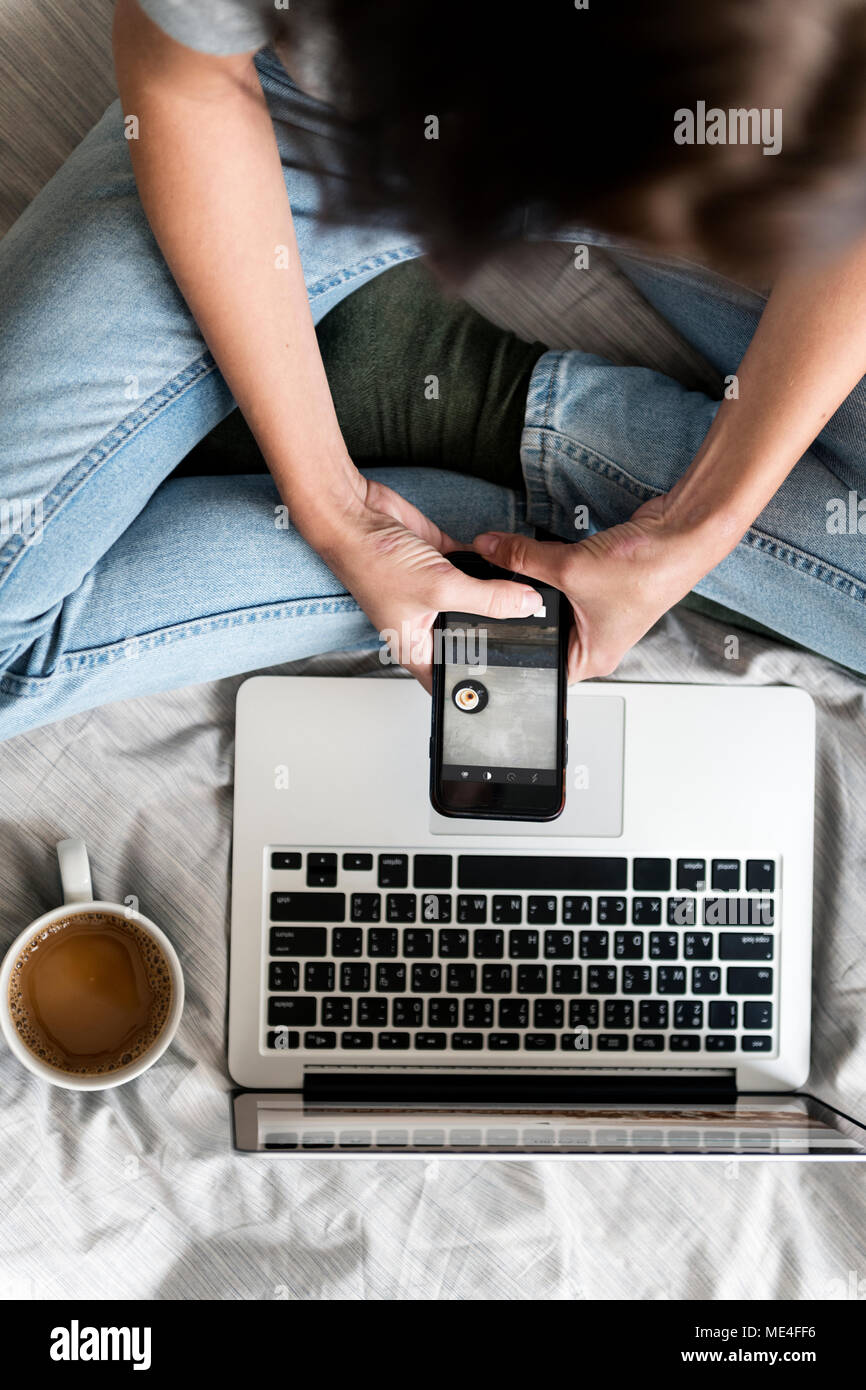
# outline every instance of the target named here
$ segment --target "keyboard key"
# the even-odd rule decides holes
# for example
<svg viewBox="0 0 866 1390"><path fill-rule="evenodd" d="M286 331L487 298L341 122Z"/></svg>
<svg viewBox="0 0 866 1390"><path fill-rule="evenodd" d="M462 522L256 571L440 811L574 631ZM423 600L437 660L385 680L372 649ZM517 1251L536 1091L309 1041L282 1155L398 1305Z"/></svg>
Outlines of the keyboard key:
<svg viewBox="0 0 866 1390"><path fill-rule="evenodd" d="M564 1025L564 1001L560 999L534 1000L533 1011L533 1027L538 1030L559 1029Z"/></svg>
<svg viewBox="0 0 866 1390"><path fill-rule="evenodd" d="M554 897L546 897L533 896L528 899L528 922L535 926L555 924L557 919L557 903Z"/></svg>
<svg viewBox="0 0 866 1390"><path fill-rule="evenodd" d="M714 966L692 967L692 993L704 995L721 993L721 968Z"/></svg>
<svg viewBox="0 0 866 1390"><path fill-rule="evenodd" d="M452 897L448 894L442 894L426 893L422 895L420 917L423 922L440 924L450 922L452 913Z"/></svg>
<svg viewBox="0 0 866 1390"><path fill-rule="evenodd" d="M586 896L573 897L568 895L562 899L562 923L568 925L582 926L590 924L592 917L592 899Z"/></svg>
<svg viewBox="0 0 866 1390"><path fill-rule="evenodd" d="M772 1038L768 1035L747 1034L742 1037L741 1044L743 1052L768 1052L772 1050Z"/></svg>
<svg viewBox="0 0 866 1390"><path fill-rule="evenodd" d="M373 867L373 854L364 852L345 852L342 856L342 867L344 871L353 872L358 872L371 871Z"/></svg>
<svg viewBox="0 0 866 1390"><path fill-rule="evenodd" d="M482 970L482 983L481 987L483 993L510 993L512 988L512 967L508 965L483 965Z"/></svg>
<svg viewBox="0 0 866 1390"><path fill-rule="evenodd" d="M622 969L622 992L629 994L647 994L652 992L652 972L650 967L642 966L624 965Z"/></svg>
<svg viewBox="0 0 866 1390"><path fill-rule="evenodd" d="M581 1028L573 1033L566 1033L561 1036L560 1043L561 1050L576 1052L586 1052L591 1050L593 1045L593 1038L585 1029Z"/></svg>
<svg viewBox="0 0 866 1390"><path fill-rule="evenodd" d="M411 1039L409 1033L403 1032L380 1032L377 1040L379 1049L384 1050L405 1050L409 1048Z"/></svg>
<svg viewBox="0 0 866 1390"><path fill-rule="evenodd" d="M768 961L773 959L774 951L774 942L771 936L764 934L738 934L722 932L719 935L719 956L721 960L759 960Z"/></svg>
<svg viewBox="0 0 866 1390"><path fill-rule="evenodd" d="M638 1025L641 1029L666 1029L668 1026L669 1006L667 1001L653 1000L644 1000L639 1002Z"/></svg>
<svg viewBox="0 0 866 1390"><path fill-rule="evenodd" d="M567 931L545 931L544 936L544 954L547 959L572 959L574 955L575 937L573 932Z"/></svg>
<svg viewBox="0 0 866 1390"><path fill-rule="evenodd" d="M487 899L482 896L459 895L457 901L457 922L470 924L483 923L487 921Z"/></svg>
<svg viewBox="0 0 866 1390"><path fill-rule="evenodd" d="M723 1051L727 1052L735 1050L736 1040L732 1035L718 1034L708 1034L705 1039L705 1047L708 1052L719 1052Z"/></svg>
<svg viewBox="0 0 866 1390"><path fill-rule="evenodd" d="M379 854L378 859L378 884L380 888L402 889L408 887L408 856L404 854L395 854Z"/></svg>
<svg viewBox="0 0 866 1390"><path fill-rule="evenodd" d="M290 851L274 851L271 855L271 868L274 870L299 870L302 866L302 856L300 852Z"/></svg>
<svg viewBox="0 0 866 1390"><path fill-rule="evenodd" d="M713 1030L728 1029L735 1029L737 1025L738 1006L736 1001L711 1001L708 1010L708 1026Z"/></svg>
<svg viewBox="0 0 866 1390"><path fill-rule="evenodd" d="M773 1006L771 1002L760 1001L756 1002L746 1002L743 1006L743 1028L750 1030L765 1030L772 1027L773 1015Z"/></svg>
<svg viewBox="0 0 866 1390"><path fill-rule="evenodd" d="M540 937L538 931L528 930L515 930L508 933L508 954L513 959L538 959L540 944Z"/></svg>
<svg viewBox="0 0 866 1390"><path fill-rule="evenodd" d="M704 912L703 919L705 925L719 926L748 927L762 929L774 925L774 905L772 900L756 898L739 898L717 899L707 898L704 902Z"/></svg>
<svg viewBox="0 0 866 1390"><path fill-rule="evenodd" d="M650 897L634 898L632 902L632 924L636 926L655 926L661 924L661 913L662 903L660 898Z"/></svg>
<svg viewBox="0 0 866 1390"><path fill-rule="evenodd" d="M406 989L407 968L403 962L390 962L376 965L376 989L377 993L401 992Z"/></svg>
<svg viewBox="0 0 866 1390"><path fill-rule="evenodd" d="M336 927L333 930L333 940L332 949L335 957L341 957L358 956L362 954L363 944L363 933L360 928Z"/></svg>
<svg viewBox="0 0 866 1390"><path fill-rule="evenodd" d="M458 881L460 886L471 889L499 889L504 891L536 888L540 884L546 885L550 891L574 891L625 890L627 878L627 862L625 858L580 857L511 854L506 856L490 855L459 855L458 860Z"/></svg>
<svg viewBox="0 0 866 1390"><path fill-rule="evenodd" d="M413 860L413 880L415 888L450 888L452 883L452 861L450 855L428 854L416 854Z"/></svg>
<svg viewBox="0 0 866 1390"><path fill-rule="evenodd" d="M671 1051L698 1051L700 1048L700 1038L693 1034L672 1034L669 1039L669 1047Z"/></svg>
<svg viewBox="0 0 866 1390"><path fill-rule="evenodd" d="M269 990L279 992L286 992L297 991L300 986L300 968L298 962L274 961L269 964L268 985Z"/></svg>
<svg viewBox="0 0 866 1390"><path fill-rule="evenodd" d="M519 965L517 971L517 992L523 994L542 994L547 992L547 978L548 974L547 967L543 965Z"/></svg>
<svg viewBox="0 0 866 1390"><path fill-rule="evenodd" d="M469 955L469 935L467 931L454 928L447 928L439 930L439 956L450 958L463 958Z"/></svg>
<svg viewBox="0 0 866 1390"><path fill-rule="evenodd" d="M518 1050L520 1045L520 1035L516 1033L490 1033L487 1037L487 1044L490 1050L499 1051L509 1051Z"/></svg>
<svg viewBox="0 0 866 1390"><path fill-rule="evenodd" d="M465 999L463 1009L463 1025L465 1029L482 1028L492 1027L493 1021L494 1004L492 999Z"/></svg>
<svg viewBox="0 0 866 1390"><path fill-rule="evenodd" d="M726 973L726 993L733 995L770 995L773 990L773 968L761 968L737 967L729 966Z"/></svg>
<svg viewBox="0 0 866 1390"><path fill-rule="evenodd" d="M332 1049L336 1047L336 1032L305 1032L303 1042L304 1048L309 1050L328 1049Z"/></svg>
<svg viewBox="0 0 866 1390"><path fill-rule="evenodd" d="M434 948L434 932L429 929L413 929L403 931L403 955L409 958L429 958L433 956Z"/></svg>
<svg viewBox="0 0 866 1390"><path fill-rule="evenodd" d="M492 898L492 919L495 924L513 924L522 922L522 901L520 897L514 896L496 896Z"/></svg>
<svg viewBox="0 0 866 1390"><path fill-rule="evenodd" d="M342 893L310 892L271 892L270 897L270 919L274 922L342 922L345 917L346 894Z"/></svg>
<svg viewBox="0 0 866 1390"><path fill-rule="evenodd" d="M677 1029L700 1029L703 1025L703 1002L691 1000L679 1000L674 1003L673 1027Z"/></svg>
<svg viewBox="0 0 866 1390"><path fill-rule="evenodd" d="M627 917L627 904L625 898L599 898L597 902L596 921L600 924L620 925L625 924Z"/></svg>
<svg viewBox="0 0 866 1390"><path fill-rule="evenodd" d="M680 950L680 939L671 931L650 931L649 936L649 960L676 960Z"/></svg>
<svg viewBox="0 0 866 1390"><path fill-rule="evenodd" d="M396 957L398 950L398 933L396 929L390 928L369 928L368 933L368 954L372 957Z"/></svg>
<svg viewBox="0 0 866 1390"><path fill-rule="evenodd" d="M304 957L325 955L327 946L327 932L325 928L317 927L283 927L270 930L270 955L275 956L299 956Z"/></svg>
<svg viewBox="0 0 866 1390"><path fill-rule="evenodd" d="M369 963L346 963L340 966L340 992L365 992L370 990L371 970Z"/></svg>
<svg viewBox="0 0 866 1390"><path fill-rule="evenodd" d="M442 982L442 967L438 963L434 964L413 964L411 974L411 986L413 993L437 993L441 990Z"/></svg>
<svg viewBox="0 0 866 1390"><path fill-rule="evenodd" d="M552 1051L556 1049L556 1035L551 1033L527 1033L524 1037L524 1047L526 1051L531 1051L535 1052L544 1051Z"/></svg>
<svg viewBox="0 0 866 1390"><path fill-rule="evenodd" d="M300 1034L296 1031L291 1031L284 1028L280 1028L267 1033L267 1048L282 1051L297 1049L300 1044Z"/></svg>
<svg viewBox="0 0 866 1390"><path fill-rule="evenodd" d="M711 881L713 890L720 891L737 891L740 887L740 861L732 859L726 860L715 858L712 862L712 877Z"/></svg>
<svg viewBox="0 0 866 1390"><path fill-rule="evenodd" d="M421 1050L444 1050L447 1045L447 1037L445 1033L431 1032L417 1032L414 1039L416 1049Z"/></svg>
<svg viewBox="0 0 866 1390"><path fill-rule="evenodd" d="M579 935L579 943L578 952L581 959L586 960L606 960L609 955L609 933L605 931L582 931Z"/></svg>
<svg viewBox="0 0 866 1390"><path fill-rule="evenodd" d="M617 972L616 967L590 966L587 971L587 985L589 993L616 993Z"/></svg>
<svg viewBox="0 0 866 1390"><path fill-rule="evenodd" d="M635 1051L658 1051L663 1050L664 1044L664 1038L662 1034L642 1033L636 1033L632 1040Z"/></svg>
<svg viewBox="0 0 866 1390"><path fill-rule="evenodd" d="M474 992L477 987L477 967L473 964L449 964L447 966L447 990L452 993L461 993Z"/></svg>
<svg viewBox="0 0 866 1390"><path fill-rule="evenodd" d="M599 1033L598 1038L598 1047L600 1051L622 1051L627 1050L629 1042L628 1034Z"/></svg>
<svg viewBox="0 0 866 1390"><path fill-rule="evenodd" d="M498 1024L500 1029L527 1028L529 1021L529 1000L513 998L500 1000L498 1010Z"/></svg>
<svg viewBox="0 0 866 1390"><path fill-rule="evenodd" d="M441 998L429 1001L427 1022L430 1028L452 1028L458 1026L458 1000L454 999Z"/></svg>
<svg viewBox="0 0 866 1390"><path fill-rule="evenodd" d="M368 1027L383 1027L387 1025L388 1019L388 1000L376 998L362 998L358 1000L357 1015L357 1022L359 1026Z"/></svg>
<svg viewBox="0 0 866 1390"><path fill-rule="evenodd" d="M484 1044L484 1035L481 1033L467 1033L453 1033L451 1037L451 1045L454 1050L461 1051L467 1051L480 1050Z"/></svg>
<svg viewBox="0 0 866 1390"><path fill-rule="evenodd" d="M657 992L663 994L680 994L685 993L686 985L686 972L684 967L658 966L657 971Z"/></svg>
<svg viewBox="0 0 866 1390"><path fill-rule="evenodd" d="M335 965L331 962L308 962L304 968L304 989L308 992L324 992L333 991L335 987Z"/></svg>
<svg viewBox="0 0 866 1390"><path fill-rule="evenodd" d="M350 916L352 921L366 923L379 921L381 916L381 899L379 893L352 893L350 904Z"/></svg>
<svg viewBox="0 0 866 1390"><path fill-rule="evenodd" d="M504 953L504 931L491 929L480 929L473 932L473 954L478 959L500 959Z"/></svg>
<svg viewBox="0 0 866 1390"><path fill-rule="evenodd" d="M571 1000L569 1003L568 1026L573 1029L582 1028L597 1028L599 1024L599 1002L594 1000Z"/></svg>
<svg viewBox="0 0 866 1390"><path fill-rule="evenodd" d="M692 898L681 898L675 897L667 899L667 922L669 926L685 927L694 926L696 922L696 900Z"/></svg>
<svg viewBox="0 0 866 1390"><path fill-rule="evenodd" d="M413 1027L418 1028L423 1026L423 1000L410 998L394 998L392 1008L392 1023L395 1028Z"/></svg>
<svg viewBox="0 0 866 1390"><path fill-rule="evenodd" d="M611 1029L631 1029L634 1025L634 1005L632 1001L618 1000L607 1000L604 1005L604 1027Z"/></svg>
<svg viewBox="0 0 866 1390"><path fill-rule="evenodd" d="M267 1021L269 1026L300 1027L315 1025L317 1018L317 1001L312 998L273 996L268 999L268 1014Z"/></svg>
<svg viewBox="0 0 866 1390"><path fill-rule="evenodd" d="M367 1050L373 1048L373 1034L368 1032L345 1032L341 1034L340 1045L343 1049L350 1050Z"/></svg>
<svg viewBox="0 0 866 1390"><path fill-rule="evenodd" d="M337 853L307 852L307 886L315 888L328 888L336 886L337 876Z"/></svg>
<svg viewBox="0 0 866 1390"><path fill-rule="evenodd" d="M671 884L671 860L666 858L635 858L633 862L633 887L635 891L669 891Z"/></svg>
<svg viewBox="0 0 866 1390"><path fill-rule="evenodd" d="M706 861L702 859L677 859L677 891L696 892L706 888Z"/></svg>
<svg viewBox="0 0 866 1390"><path fill-rule="evenodd" d="M352 1022L352 1000L344 998L329 998L322 1001L322 1007L321 1022L323 1026L350 1027Z"/></svg>
<svg viewBox="0 0 866 1390"><path fill-rule="evenodd" d="M651 959L676 959L678 955L679 941L678 937L672 933L651 933L649 939L649 954Z"/></svg>
<svg viewBox="0 0 866 1390"><path fill-rule="evenodd" d="M391 893L386 896L386 921L399 923L414 922L416 918L416 902L414 894L397 894Z"/></svg>
<svg viewBox="0 0 866 1390"><path fill-rule="evenodd" d="M750 891L756 890L760 891L773 892L775 887L775 866L774 861L749 859L746 863L746 889Z"/></svg>
<svg viewBox="0 0 866 1390"><path fill-rule="evenodd" d="M643 958L644 952L644 933L618 932L614 935L614 955L616 959L639 960Z"/></svg>
<svg viewBox="0 0 866 1390"><path fill-rule="evenodd" d="M554 994L577 994L581 992L582 986L582 967L578 965L555 965L552 969L552 990Z"/></svg>
<svg viewBox="0 0 866 1390"><path fill-rule="evenodd" d="M711 960L713 952L713 938L711 933L686 933L683 938L683 953L686 959Z"/></svg>

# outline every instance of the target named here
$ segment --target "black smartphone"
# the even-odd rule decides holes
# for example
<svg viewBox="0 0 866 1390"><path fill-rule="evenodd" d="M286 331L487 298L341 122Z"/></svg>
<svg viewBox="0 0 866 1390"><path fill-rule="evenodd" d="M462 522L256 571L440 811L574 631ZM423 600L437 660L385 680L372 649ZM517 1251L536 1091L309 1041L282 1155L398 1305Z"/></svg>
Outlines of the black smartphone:
<svg viewBox="0 0 866 1390"><path fill-rule="evenodd" d="M476 578L518 580L535 588L545 601L539 614L526 618L495 620L463 612L441 612L433 631L433 698L430 797L435 810L445 816L541 821L555 819L563 810L565 796L567 655L572 608L561 593L549 585L495 567L473 552L456 552L447 557L457 567Z"/></svg>

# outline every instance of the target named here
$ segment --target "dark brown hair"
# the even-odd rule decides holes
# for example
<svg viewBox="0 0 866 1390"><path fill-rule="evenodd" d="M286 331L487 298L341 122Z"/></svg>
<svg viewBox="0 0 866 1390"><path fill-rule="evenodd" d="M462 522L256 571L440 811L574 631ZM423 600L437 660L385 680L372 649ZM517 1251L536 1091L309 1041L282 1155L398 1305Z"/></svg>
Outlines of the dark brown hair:
<svg viewBox="0 0 866 1390"><path fill-rule="evenodd" d="M415 0L298 0L304 23L321 24L333 37L334 60L328 75L347 133L345 176L329 183L325 214L338 219L395 208L443 267L459 275L494 246L519 234L528 205L551 223L592 227L662 248L767 274L791 248L822 245L866 225L866 10L863 0L590 0L584 10L572 0L534 0L530 6L445 0L426 6ZM781 109L783 138L779 154L765 155L761 144L676 143L675 112L696 109L698 101L711 108ZM438 138L427 138L431 116L438 122Z"/></svg>

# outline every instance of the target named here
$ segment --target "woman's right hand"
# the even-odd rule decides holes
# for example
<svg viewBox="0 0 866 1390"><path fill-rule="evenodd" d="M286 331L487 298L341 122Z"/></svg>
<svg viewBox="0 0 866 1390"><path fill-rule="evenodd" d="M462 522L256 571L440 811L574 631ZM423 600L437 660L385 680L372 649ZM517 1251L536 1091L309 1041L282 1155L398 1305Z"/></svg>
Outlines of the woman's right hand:
<svg viewBox="0 0 866 1390"><path fill-rule="evenodd" d="M352 594L388 646L392 660L406 666L429 692L432 684L432 629L439 611L461 611L497 619L528 617L542 605L542 597L526 583L477 579L464 574L446 559L448 552L471 548L452 539L407 501L385 485L359 476L358 496L326 537L316 527L297 522L301 531Z"/></svg>

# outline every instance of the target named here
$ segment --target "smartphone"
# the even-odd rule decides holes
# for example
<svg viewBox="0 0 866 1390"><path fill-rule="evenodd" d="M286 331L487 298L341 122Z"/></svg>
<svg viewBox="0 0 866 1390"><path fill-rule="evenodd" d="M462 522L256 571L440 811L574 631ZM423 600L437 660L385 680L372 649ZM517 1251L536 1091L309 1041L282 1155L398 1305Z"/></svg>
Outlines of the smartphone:
<svg viewBox="0 0 866 1390"><path fill-rule="evenodd" d="M495 567L473 552L455 552L447 558L460 569L476 578L518 580L538 590L544 602L539 614L524 618L495 620L463 612L441 612L433 630L433 695L430 796L434 810L446 816L536 821L553 820L562 813L565 798L567 653L572 608L561 593L549 585Z"/></svg>

